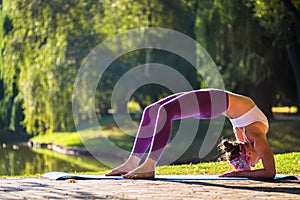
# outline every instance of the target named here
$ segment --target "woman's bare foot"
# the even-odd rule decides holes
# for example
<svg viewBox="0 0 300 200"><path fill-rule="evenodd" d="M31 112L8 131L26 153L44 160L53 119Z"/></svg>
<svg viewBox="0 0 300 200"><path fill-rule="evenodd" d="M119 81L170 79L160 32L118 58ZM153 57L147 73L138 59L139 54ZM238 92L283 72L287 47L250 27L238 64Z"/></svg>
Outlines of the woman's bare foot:
<svg viewBox="0 0 300 200"><path fill-rule="evenodd" d="M137 168L140 161L140 158L139 158L135 156L131 156L125 163L114 169L110 172L104 175L109 176L119 176L123 175L136 168Z"/></svg>
<svg viewBox="0 0 300 200"><path fill-rule="evenodd" d="M138 172L138 170L134 170L134 171L129 172L123 175L122 174L123 178L134 179L140 179L153 178L155 177L155 173L154 171L146 172Z"/></svg>
<svg viewBox="0 0 300 200"><path fill-rule="evenodd" d="M104 175L107 176L120 176L125 174L129 172L127 170L125 171L117 169L113 169L112 171Z"/></svg>
<svg viewBox="0 0 300 200"><path fill-rule="evenodd" d="M155 177L155 171L156 161L148 158L145 162L144 164L137 168L123 175L124 178L135 179L153 178Z"/></svg>

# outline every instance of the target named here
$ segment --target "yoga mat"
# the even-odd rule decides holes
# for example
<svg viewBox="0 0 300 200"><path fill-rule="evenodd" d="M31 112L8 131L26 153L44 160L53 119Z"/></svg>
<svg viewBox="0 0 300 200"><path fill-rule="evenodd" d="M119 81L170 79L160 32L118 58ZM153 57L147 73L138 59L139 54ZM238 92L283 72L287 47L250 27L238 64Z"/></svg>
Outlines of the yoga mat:
<svg viewBox="0 0 300 200"><path fill-rule="evenodd" d="M156 175L154 179L149 179L152 180L163 180L172 181L193 180L269 180L271 179L259 178L255 178L233 177L219 177L216 175ZM96 175L92 175L74 174L62 172L49 172L42 175L44 176L41 177L47 178L53 180L65 180L69 179L84 180L127 180L121 176L114 176ZM277 174L274 179L275 180L299 180L296 176L280 174Z"/></svg>

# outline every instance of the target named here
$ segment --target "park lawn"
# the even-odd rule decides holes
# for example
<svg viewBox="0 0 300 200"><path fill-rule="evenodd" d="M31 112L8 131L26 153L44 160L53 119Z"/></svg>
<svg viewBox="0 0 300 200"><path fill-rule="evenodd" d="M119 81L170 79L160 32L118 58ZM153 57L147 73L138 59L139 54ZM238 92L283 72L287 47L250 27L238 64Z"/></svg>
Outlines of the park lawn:
<svg viewBox="0 0 300 200"><path fill-rule="evenodd" d="M100 123L102 128L90 128L72 132L57 132L41 135L36 136L30 139L30 141L40 143L52 143L57 145L68 146L84 147L84 142L87 140L91 140L96 139L100 135L106 137L114 143L116 142L118 146L125 147L126 149L130 149L132 145L129 141L133 141L133 137L125 134L114 124L114 120L112 116L108 117L104 117ZM132 135L133 135L134 130L131 130ZM97 132L97 135L92 133ZM128 146L124 146L125 143Z"/></svg>
<svg viewBox="0 0 300 200"><path fill-rule="evenodd" d="M56 132L56 133L41 135L36 136L30 139L30 141L34 142L43 143L52 143L57 145L68 146L73 146L82 147L84 146L82 142L78 133L76 132Z"/></svg>
<svg viewBox="0 0 300 200"><path fill-rule="evenodd" d="M274 153L295 152L300 152L300 130L300 125L299 121L289 121L270 121L270 130L267 135L269 143ZM89 129L82 130L79 132L56 132L51 134L39 135L30 139L31 141L41 143L52 143L57 145L70 146L84 147L85 141L89 140L98 139L94 136L100 136L92 133L96 130L91 128ZM129 131L130 135L126 134L119 129L112 123L113 119L111 117L107 117L102 121L106 122L101 124L101 131L103 136L108 138L111 142L123 149L130 151L132 147L134 140L134 130ZM230 123L226 121L221 137L226 138L233 138L232 128ZM207 122L204 121L199 125L203 127L207 126ZM81 136L86 136L84 135L90 136L84 138Z"/></svg>
<svg viewBox="0 0 300 200"><path fill-rule="evenodd" d="M219 175L229 170L233 169L229 163L225 161L220 161L218 162L206 162L194 164L194 163L187 164L173 165L160 166L156 167L156 174L159 175ZM300 167L299 169L300 161L300 152L291 152L293 153L276 154L275 157L277 173L278 174L294 175L300 177ZM101 171L79 172L71 172L69 173L84 174L96 174L100 175L108 172L111 170L99 170ZM42 174L28 174L21 176L14 176L23 178L28 177L40 177ZM259 169L262 165L260 161L254 169Z"/></svg>
<svg viewBox="0 0 300 200"><path fill-rule="evenodd" d="M270 121L270 131L268 134L268 140L272 149L275 154L276 165L277 173L284 174L292 174L300 176L300 140L297 138L300 138L300 125L299 121ZM232 168L228 162L220 161L218 162L207 162L177 165L172 165L157 167L157 174L220 174L228 170L232 170ZM37 136L31 139L31 141L42 143L52 143L65 146L71 146L84 147L81 136L92 132L96 129L87 129L82 131L78 135L78 132L62 132ZM106 124L100 124L103 132L103 136L108 137L110 141L124 149L130 151L135 138L131 135L127 135L111 124L111 119L105 119ZM222 136L226 138L232 136L232 128L229 123L225 123L224 132L223 130ZM110 170L101 170L103 171L91 172L86 172L84 173L104 174ZM257 168L262 167L261 163L258 163ZM87 139L93 139L92 137Z"/></svg>
<svg viewBox="0 0 300 200"><path fill-rule="evenodd" d="M172 175L181 174L190 174L194 175L199 174L209 174L207 175L221 174L229 170L233 170L232 166L227 162L225 161L221 161L217 162L207 162L195 164L171 165L167 166L163 166L157 167L157 174L168 174ZM295 175L300 176L300 152L291 152L293 153L280 154L276 154L275 157L276 167L278 175L279 174L291 174ZM262 167L262 163L260 162L259 162L254 169L258 169Z"/></svg>
<svg viewBox="0 0 300 200"><path fill-rule="evenodd" d="M156 167L156 174L159 175L218 175L230 170L233 170L232 166L228 162L224 161L219 161L217 162L212 162L194 163L186 164L172 165L160 166ZM281 174L294 175L300 177L300 152L291 152L293 153L276 154L275 157L276 166L277 174ZM102 170L104 171L92 172L77 172L83 174L105 174L111 170ZM262 167L261 160L254 169L258 169Z"/></svg>
<svg viewBox="0 0 300 200"><path fill-rule="evenodd" d="M195 163L175 165L159 166L157 167L156 172L158 174L172 175L181 174L183 175L188 174L208 174L206 175L221 174L225 172L225 171L232 170L232 166L228 162L224 161L219 161L217 162L209 162ZM300 176L300 152L292 152L288 153L275 154L276 168L278 174L291 174L295 175ZM77 139L67 141L62 139L60 144L65 145L69 145L77 144ZM56 142L55 138L55 134L42 138L46 140L38 140L41 141L47 142L46 141ZM76 173L97 174L105 174L110 170L100 170L102 171L86 172L78 172ZM71 134L71 138L77 138L73 135L79 135L74 133L55 133L58 134L62 134L61 137L65 139ZM263 167L260 161L256 167L257 168Z"/></svg>

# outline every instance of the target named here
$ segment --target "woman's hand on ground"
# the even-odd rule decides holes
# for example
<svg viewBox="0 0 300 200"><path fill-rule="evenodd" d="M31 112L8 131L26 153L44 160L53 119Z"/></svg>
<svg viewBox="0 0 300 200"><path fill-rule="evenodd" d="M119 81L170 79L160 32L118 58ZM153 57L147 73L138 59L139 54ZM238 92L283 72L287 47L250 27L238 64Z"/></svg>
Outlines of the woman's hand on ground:
<svg viewBox="0 0 300 200"><path fill-rule="evenodd" d="M219 177L237 177L241 176L240 171L236 170L230 170L232 171L228 171L220 175Z"/></svg>

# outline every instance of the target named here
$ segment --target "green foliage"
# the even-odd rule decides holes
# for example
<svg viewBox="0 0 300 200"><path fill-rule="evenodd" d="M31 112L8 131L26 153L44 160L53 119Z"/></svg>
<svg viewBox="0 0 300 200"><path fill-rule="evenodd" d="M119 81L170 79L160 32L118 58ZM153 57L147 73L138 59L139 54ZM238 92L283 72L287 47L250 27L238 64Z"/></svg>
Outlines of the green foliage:
<svg viewBox="0 0 300 200"><path fill-rule="evenodd" d="M259 42L262 40L259 28L251 18L251 9L248 8L243 1L227 1L205 1L201 2L198 10L199 16L196 23L197 27L196 31L198 40L203 42L203 44L213 58L215 62L219 64L227 87L231 89L235 89L245 82L249 86L249 82L254 85L258 85L267 80L271 77L271 69L266 66L266 57L263 52L258 52L256 48L258 44L255 42ZM231 80L234 75L235 79Z"/></svg>
<svg viewBox="0 0 300 200"><path fill-rule="evenodd" d="M289 45L296 42L300 37L300 2L296 0L252 0L248 1L248 5L253 11L254 20L262 27L261 30L264 36L271 39L269 49L274 49L265 55L266 64L268 64L272 70L272 80L281 80L272 82L273 88L276 88L276 101L282 104L299 104L299 99L294 103L293 101L299 96L300 90L300 86L295 84L291 79L300 79L299 74L291 68L291 60L288 58L286 50ZM299 54L299 51L294 54ZM267 40L265 38L263 42ZM297 90L298 88L298 92L294 92Z"/></svg>
<svg viewBox="0 0 300 200"><path fill-rule="evenodd" d="M286 51L286 46L291 38L296 39L299 35L300 28L295 16L282 5L284 1L254 0L241 1L237 0L229 1L191 1L198 2L196 25L195 31L196 37L210 54L219 67L226 87L227 89L241 93L245 93L254 99L267 115L271 117L271 106L287 98L293 104L297 104L296 89L296 81L289 81L294 75ZM291 1L292 5L299 9L299 1Z"/></svg>
<svg viewBox="0 0 300 200"><path fill-rule="evenodd" d="M50 1L34 0L5 0L1 6L0 23L0 126L4 128L18 131L25 127L28 133L35 134L57 131L74 130L72 107L73 86L76 74L84 59L89 53L94 48L104 39L133 28L148 27L165 27L185 33L198 41L208 52L217 64L222 75L227 89L249 94L258 97L265 95L262 99L264 110L270 108L274 100L288 99L295 102L294 90L295 84L289 80L292 72L281 66L289 66L287 55L282 53L282 49L286 44L286 40L299 37L299 27L294 13L281 3L289 1L253 0L240 1L212 0L182 0L178 1L168 0L143 0L139 1L127 0L84 0L64 1L54 0ZM177 56L162 51L149 49L131 52L117 59L106 71L96 93L96 102L84 102L85 110L95 106L99 118L107 114L110 108L110 100L114 85L120 77L134 66L145 63L156 62L170 66L177 70L187 78L195 89L206 86L201 77L187 62ZM138 89L133 95L132 100L138 103L142 110L148 104L171 93L165 88L151 85L147 85ZM80 120L84 121L90 117L91 113L86 116L79 116ZM290 1L299 10L299 1ZM273 79L279 79L284 80L273 84ZM276 91L273 95L264 94L267 92ZM116 108L120 110L127 108ZM280 95L279 99L274 98ZM120 48L116 46L111 48Z"/></svg>
<svg viewBox="0 0 300 200"><path fill-rule="evenodd" d="M3 55L5 59L1 70L3 74L5 89L5 97L10 99L18 98L23 100L24 118L23 123L26 127L27 132L36 134L58 130L72 129L73 123L71 104L72 88L77 69L89 50L94 47L94 42L97 42L101 36L97 31L97 26L90 26L90 23L98 24L101 16L89 14L97 11L99 4L94 1L87 2L81 1L64 3L59 1L54 1L48 2L36 0L37 1L23 1L15 0L6 5L5 9L12 22L14 28L8 33L4 39L4 48ZM18 89L18 94L13 95L13 88L15 84Z"/></svg>
<svg viewBox="0 0 300 200"><path fill-rule="evenodd" d="M295 38L295 34L300 34L299 25L297 30L297 21L296 17L292 11L286 6L284 2L290 2L296 9L300 10L300 2L295 0L283 0L285 1L277 0L252 0L250 4L253 8L255 18L257 19L261 26L265 28L265 31L269 34L274 34L276 42L281 42L280 40L284 39L288 40L292 37Z"/></svg>

